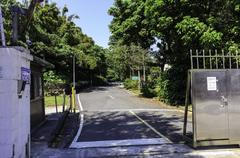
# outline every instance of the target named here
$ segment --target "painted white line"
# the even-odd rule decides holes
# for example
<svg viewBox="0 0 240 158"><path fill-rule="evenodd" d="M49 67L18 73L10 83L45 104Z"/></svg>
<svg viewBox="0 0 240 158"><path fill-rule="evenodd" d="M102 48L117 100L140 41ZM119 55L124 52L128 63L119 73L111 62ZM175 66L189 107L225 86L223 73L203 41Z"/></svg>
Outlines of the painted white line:
<svg viewBox="0 0 240 158"><path fill-rule="evenodd" d="M104 109L102 110L84 110L86 111L101 112L127 112L131 111L140 112L174 112L179 110L173 109L108 109L104 110Z"/></svg>
<svg viewBox="0 0 240 158"><path fill-rule="evenodd" d="M148 145L157 145L168 144L168 143L165 139L161 138L153 138L149 139L135 139L117 140L102 141L84 142L79 142L74 144L71 148L79 148L77 149L84 148L88 148L105 147L112 147L121 146L125 146Z"/></svg>
<svg viewBox="0 0 240 158"><path fill-rule="evenodd" d="M200 158L200 156L207 157L213 157L217 156L222 157L238 157L240 156L235 153L237 152L231 151L219 151L213 150L215 151L203 151L199 152L201 151L196 151L189 154L189 155L193 156L191 155L198 155Z"/></svg>
<svg viewBox="0 0 240 158"><path fill-rule="evenodd" d="M84 119L84 114L82 113L83 111L83 109L80 99L79 95L80 97L79 93L77 96L79 108L80 117L79 115L80 119L80 123L79 128L77 134L74 139L70 146L70 148L73 148L77 143L77 141L82 131Z"/></svg>
<svg viewBox="0 0 240 158"><path fill-rule="evenodd" d="M78 94L77 97L79 105L80 111L83 111L83 109L80 99L80 94Z"/></svg>
<svg viewBox="0 0 240 158"><path fill-rule="evenodd" d="M139 120L151 129L151 130L162 138L163 138L169 143L173 143L173 142L169 140L169 139L159 132L153 127L144 120L137 115L137 114L132 111L129 111L129 112L139 119Z"/></svg>
<svg viewBox="0 0 240 158"><path fill-rule="evenodd" d="M107 95L112 99L114 99L114 97L110 95Z"/></svg>

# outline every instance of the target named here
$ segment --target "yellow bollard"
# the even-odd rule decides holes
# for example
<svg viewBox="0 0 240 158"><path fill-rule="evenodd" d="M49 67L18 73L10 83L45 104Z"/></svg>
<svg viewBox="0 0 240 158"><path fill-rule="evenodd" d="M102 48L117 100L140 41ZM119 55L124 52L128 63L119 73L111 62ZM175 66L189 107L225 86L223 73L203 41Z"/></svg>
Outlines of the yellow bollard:
<svg viewBox="0 0 240 158"><path fill-rule="evenodd" d="M72 107L75 114L76 109L75 98L75 89L76 88L72 87ZM72 109L71 108L71 110L72 110Z"/></svg>

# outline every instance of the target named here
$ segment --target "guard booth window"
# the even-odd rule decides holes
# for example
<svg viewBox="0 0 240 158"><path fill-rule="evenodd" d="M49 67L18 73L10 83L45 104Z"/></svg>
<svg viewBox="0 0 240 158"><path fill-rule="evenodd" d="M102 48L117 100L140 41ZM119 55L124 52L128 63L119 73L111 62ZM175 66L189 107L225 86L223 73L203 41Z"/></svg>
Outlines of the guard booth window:
<svg viewBox="0 0 240 158"><path fill-rule="evenodd" d="M41 97L42 97L42 83L41 74L36 73L32 72L31 77L31 100L37 99Z"/></svg>

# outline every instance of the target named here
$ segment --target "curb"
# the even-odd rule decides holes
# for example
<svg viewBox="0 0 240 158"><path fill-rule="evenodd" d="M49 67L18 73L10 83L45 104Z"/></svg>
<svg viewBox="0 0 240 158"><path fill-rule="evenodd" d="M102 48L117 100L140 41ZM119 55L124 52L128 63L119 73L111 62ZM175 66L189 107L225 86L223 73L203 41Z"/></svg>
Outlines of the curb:
<svg viewBox="0 0 240 158"><path fill-rule="evenodd" d="M50 138L48 142L48 147L53 147L53 144L56 139L60 133L63 127L67 117L70 112L69 113L69 108L67 111L63 112L62 116L58 119L57 124L53 130L51 134Z"/></svg>

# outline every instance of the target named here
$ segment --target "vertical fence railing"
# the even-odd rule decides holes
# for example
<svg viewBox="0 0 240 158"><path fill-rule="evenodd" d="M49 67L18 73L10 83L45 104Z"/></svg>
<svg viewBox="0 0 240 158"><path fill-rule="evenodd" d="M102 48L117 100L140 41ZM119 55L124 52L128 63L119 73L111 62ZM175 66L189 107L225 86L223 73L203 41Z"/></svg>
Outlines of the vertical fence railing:
<svg viewBox="0 0 240 158"><path fill-rule="evenodd" d="M239 67L240 56L238 51L232 52L226 52L223 50L220 51L216 50L194 50L190 50L191 62L191 69L238 69Z"/></svg>
<svg viewBox="0 0 240 158"><path fill-rule="evenodd" d="M4 22L3 18L1 6L0 7L0 34L1 38L0 39L3 47L7 46L6 45L6 42L4 30L4 27L3 20Z"/></svg>

